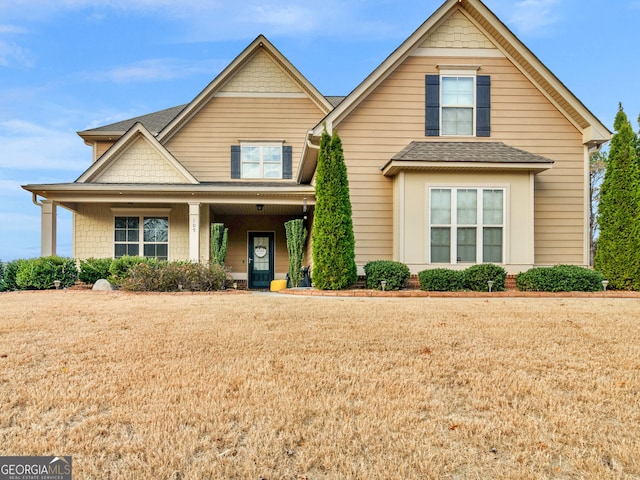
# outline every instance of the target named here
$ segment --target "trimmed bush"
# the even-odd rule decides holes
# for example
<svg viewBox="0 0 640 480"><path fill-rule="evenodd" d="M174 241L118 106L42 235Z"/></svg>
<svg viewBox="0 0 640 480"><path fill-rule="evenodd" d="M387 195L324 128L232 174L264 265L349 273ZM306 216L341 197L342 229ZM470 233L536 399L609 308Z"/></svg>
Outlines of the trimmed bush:
<svg viewBox="0 0 640 480"><path fill-rule="evenodd" d="M113 261L111 258L89 258L87 259L80 260L80 266L78 278L84 283L93 285L98 279L105 279L109 280L111 276L109 269Z"/></svg>
<svg viewBox="0 0 640 480"><path fill-rule="evenodd" d="M132 266L126 277L121 283L121 289L133 291L153 291L164 292L187 291L212 291L219 290L223 287L226 276L226 270L221 266L214 263L209 265L205 264L186 262L175 262L157 261L155 262L141 262Z"/></svg>
<svg viewBox="0 0 640 480"><path fill-rule="evenodd" d="M111 275L111 282L118 285L124 281L129 275L131 269L138 264L143 263L147 263L151 260L158 261L154 259L149 259L137 256L126 256L125 256L112 260L111 264L109 268L109 272Z"/></svg>
<svg viewBox="0 0 640 480"><path fill-rule="evenodd" d="M1 283L0 281L0 291L9 291L18 290L19 288L16 282L16 277L19 265L22 260L16 260L8 262L4 266L4 273L3 278Z"/></svg>
<svg viewBox="0 0 640 480"><path fill-rule="evenodd" d="M365 265L364 269L366 277L366 288L382 290L381 281L386 281L385 290L398 290L405 287L410 275L410 270L406 265L400 262L386 260L370 261Z"/></svg>
<svg viewBox="0 0 640 480"><path fill-rule="evenodd" d="M434 269L430 269L419 272L418 276L421 290L430 291L459 291L464 289L465 281L465 275L463 271L441 268Z"/></svg>
<svg viewBox="0 0 640 480"><path fill-rule="evenodd" d="M4 264L0 259L0 291L3 291L2 287L3 283L4 275Z"/></svg>
<svg viewBox="0 0 640 480"><path fill-rule="evenodd" d="M492 264L478 264L467 268L464 272L465 284L465 288L475 291L488 292L489 290L488 281L493 281L491 291L504 291L505 289L506 276L507 274L505 269L498 265Z"/></svg>
<svg viewBox="0 0 640 480"><path fill-rule="evenodd" d="M574 291L593 292L603 290L602 281L605 277L599 272L578 266L570 265L558 265L553 267L536 267L520 273L516 277L516 284L519 290L524 291L534 291L563 292Z"/></svg>
<svg viewBox="0 0 640 480"><path fill-rule="evenodd" d="M67 288L75 283L78 273L74 259L65 257L53 256L32 259L19 261L15 279L18 288L23 289L33 289L42 290L54 288L54 281L59 280L61 288Z"/></svg>

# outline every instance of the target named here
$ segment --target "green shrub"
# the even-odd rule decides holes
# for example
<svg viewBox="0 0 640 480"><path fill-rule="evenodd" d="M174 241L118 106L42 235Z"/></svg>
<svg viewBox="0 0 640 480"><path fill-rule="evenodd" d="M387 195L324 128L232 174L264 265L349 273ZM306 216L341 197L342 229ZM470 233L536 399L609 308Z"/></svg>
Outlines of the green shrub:
<svg viewBox="0 0 640 480"><path fill-rule="evenodd" d="M506 272L505 269L498 265L492 264L478 264L467 268L464 272L465 284L465 288L475 291L480 291L485 292L489 291L488 281L493 281L491 289L493 291L505 291Z"/></svg>
<svg viewBox="0 0 640 480"><path fill-rule="evenodd" d="M410 270L406 265L400 262L385 260L380 260L367 263L364 268L366 279L366 287L372 289L382 289L381 281L386 281L385 290L398 290L404 288L410 276Z"/></svg>
<svg viewBox="0 0 640 480"><path fill-rule="evenodd" d="M9 291L18 290L19 288L16 282L16 277L19 265L23 260L16 260L8 262L4 266L4 273L3 278L1 283L0 281L0 291Z"/></svg>
<svg viewBox="0 0 640 480"><path fill-rule="evenodd" d="M67 288L75 283L78 274L75 262L72 258L54 256L49 256L19 261L15 279L18 288L23 289L33 289L42 290L54 288L54 281L60 281L60 288Z"/></svg>
<svg viewBox="0 0 640 480"><path fill-rule="evenodd" d="M421 290L430 291L458 291L464 289L464 282L465 276L463 271L447 269L445 268L437 268L435 269L430 269L419 272L418 276Z"/></svg>
<svg viewBox="0 0 640 480"><path fill-rule="evenodd" d="M0 259L0 291L2 291L2 287L4 275L4 264Z"/></svg>
<svg viewBox="0 0 640 480"><path fill-rule="evenodd" d="M111 276L110 269L113 259L109 258L90 258L86 259L80 260L80 267L78 276L79 280L87 284L93 284L100 279L105 279L109 280Z"/></svg>
<svg viewBox="0 0 640 480"><path fill-rule="evenodd" d="M109 272L111 275L111 281L117 285L121 284L128 276L131 269L136 265L142 263L147 263L152 259L136 256L126 256L125 256L112 260L111 264L109 268Z"/></svg>
<svg viewBox="0 0 640 480"><path fill-rule="evenodd" d="M524 291L542 291L555 292L578 291L591 292L603 290L602 281L605 277L599 272L578 266L568 265L558 265L553 267L536 267L520 273L516 277L516 284L519 290Z"/></svg>
<svg viewBox="0 0 640 480"><path fill-rule="evenodd" d="M227 273L222 266L214 263L209 265L205 264L186 262L177 262L157 261L155 262L141 262L132 266L121 283L121 288L132 291L156 291L161 292L184 291L210 291L219 290L223 287Z"/></svg>

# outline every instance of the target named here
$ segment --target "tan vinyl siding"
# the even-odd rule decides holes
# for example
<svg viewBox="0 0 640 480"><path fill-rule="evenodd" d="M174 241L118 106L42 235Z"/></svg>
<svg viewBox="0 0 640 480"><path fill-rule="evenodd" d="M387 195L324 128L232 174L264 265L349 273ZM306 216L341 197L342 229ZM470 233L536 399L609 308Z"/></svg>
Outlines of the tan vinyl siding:
<svg viewBox="0 0 640 480"><path fill-rule="evenodd" d="M308 98L228 97L216 97L201 109L196 116L177 133L166 145L169 151L201 182L226 181L231 180L230 165L230 146L239 144L239 140L258 140L283 141L293 147L293 174L295 178L307 131L325 116Z"/></svg>
<svg viewBox="0 0 640 480"><path fill-rule="evenodd" d="M370 260L393 257L393 196L392 181L380 174L380 167L410 142L448 139L474 141L474 137L425 137L425 74L439 74L437 64L481 65L478 75L491 75L491 138L477 140L501 141L511 146L548 157L556 162L552 169L535 177L535 238L536 264L573 263L582 264L584 260L584 181L584 151L581 134L528 80L507 58L457 57L453 58L416 56L407 59L341 122L337 127L343 141L350 182L353 207L357 262L360 266Z"/></svg>
<svg viewBox="0 0 640 480"><path fill-rule="evenodd" d="M95 154L96 152L95 159L99 158L112 146L114 142L112 141L99 141L95 143Z"/></svg>

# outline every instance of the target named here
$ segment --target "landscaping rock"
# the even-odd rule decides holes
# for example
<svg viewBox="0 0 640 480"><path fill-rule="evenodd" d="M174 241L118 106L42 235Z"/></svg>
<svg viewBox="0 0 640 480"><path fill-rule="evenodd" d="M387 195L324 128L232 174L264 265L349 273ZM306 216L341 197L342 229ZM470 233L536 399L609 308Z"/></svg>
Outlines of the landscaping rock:
<svg viewBox="0 0 640 480"><path fill-rule="evenodd" d="M112 287L110 283L105 279L98 279L94 284L92 288L92 290L101 291L111 291Z"/></svg>

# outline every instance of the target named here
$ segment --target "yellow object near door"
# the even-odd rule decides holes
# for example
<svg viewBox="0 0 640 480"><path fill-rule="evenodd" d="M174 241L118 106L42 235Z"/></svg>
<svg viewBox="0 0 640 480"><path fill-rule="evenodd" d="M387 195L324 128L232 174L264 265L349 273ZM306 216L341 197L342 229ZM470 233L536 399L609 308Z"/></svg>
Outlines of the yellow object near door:
<svg viewBox="0 0 640 480"><path fill-rule="evenodd" d="M287 284L287 280L272 280L270 284L270 291L275 292L286 288Z"/></svg>

